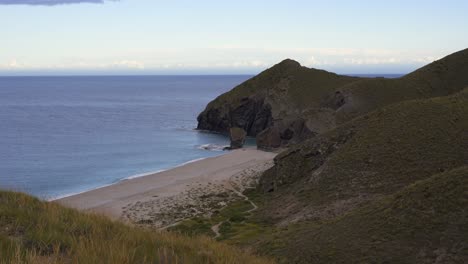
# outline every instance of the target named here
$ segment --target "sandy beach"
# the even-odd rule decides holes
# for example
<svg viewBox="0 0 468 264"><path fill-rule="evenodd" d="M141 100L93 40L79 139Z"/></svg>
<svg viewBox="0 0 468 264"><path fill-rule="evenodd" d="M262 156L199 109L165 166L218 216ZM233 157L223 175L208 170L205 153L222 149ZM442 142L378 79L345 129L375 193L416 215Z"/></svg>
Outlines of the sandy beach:
<svg viewBox="0 0 468 264"><path fill-rule="evenodd" d="M116 184L60 199L55 201L66 206L82 210L104 214L114 219L118 219L138 225L150 226L156 228L164 228L191 217L201 215L208 215L214 210L221 208L231 201L242 198L241 192L246 188L254 186L261 172L271 167L276 153L262 151L252 148L235 150L220 156L208 158L190 163L165 171L141 177L120 182Z"/></svg>

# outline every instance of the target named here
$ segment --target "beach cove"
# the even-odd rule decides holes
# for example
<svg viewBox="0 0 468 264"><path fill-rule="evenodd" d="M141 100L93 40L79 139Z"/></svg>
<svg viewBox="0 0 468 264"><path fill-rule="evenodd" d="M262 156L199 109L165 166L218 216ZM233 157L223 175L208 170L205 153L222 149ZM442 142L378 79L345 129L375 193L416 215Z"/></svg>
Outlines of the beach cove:
<svg viewBox="0 0 468 264"><path fill-rule="evenodd" d="M231 151L225 154L196 161L165 171L119 182L115 184L64 198L54 201L65 206L105 215L113 219L132 223L149 225L156 228L165 228L185 219L200 215L210 215L213 211L221 208L231 201L242 199L239 195L245 189L255 186L261 173L272 166L276 153L263 151L252 148L246 148Z"/></svg>

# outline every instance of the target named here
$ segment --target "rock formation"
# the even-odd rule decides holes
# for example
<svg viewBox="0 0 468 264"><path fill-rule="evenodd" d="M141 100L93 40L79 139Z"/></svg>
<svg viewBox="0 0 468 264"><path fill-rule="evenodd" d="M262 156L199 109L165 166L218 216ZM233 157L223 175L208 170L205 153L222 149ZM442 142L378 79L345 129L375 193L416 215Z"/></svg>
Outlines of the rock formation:
<svg viewBox="0 0 468 264"><path fill-rule="evenodd" d="M242 148L245 142L246 136L247 134L245 130L241 128L237 127L234 127L230 128L230 141L231 141L230 145L230 149L235 149Z"/></svg>

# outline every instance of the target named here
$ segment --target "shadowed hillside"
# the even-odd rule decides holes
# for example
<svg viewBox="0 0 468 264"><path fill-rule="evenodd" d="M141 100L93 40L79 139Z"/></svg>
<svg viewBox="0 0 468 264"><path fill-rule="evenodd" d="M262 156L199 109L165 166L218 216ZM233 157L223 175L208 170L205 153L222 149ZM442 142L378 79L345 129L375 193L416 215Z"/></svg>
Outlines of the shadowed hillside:
<svg viewBox="0 0 468 264"><path fill-rule="evenodd" d="M401 102L377 110L346 123L331 131L293 146L276 157L275 166L262 176L261 187L264 193L262 206L254 216L283 231L276 239L265 239L261 247L263 252L288 259L287 263L347 263L350 258L353 262L444 263L462 263L465 256L468 219L466 215L467 200L464 191L467 187L468 171L468 88L451 96Z"/></svg>
<svg viewBox="0 0 468 264"><path fill-rule="evenodd" d="M336 129L294 146L275 157L275 166L264 174L261 181L262 187L269 194L263 211L264 217L282 225L304 220L323 221L339 216L367 202L396 191L419 180L425 179L437 173L468 164L468 102L465 91L451 96L421 100L407 101L389 106L357 118L340 126Z"/></svg>
<svg viewBox="0 0 468 264"><path fill-rule="evenodd" d="M468 218L466 214L467 206L466 194L468 169L468 88L459 88L465 81L459 69L466 66L465 51L439 61L397 80L371 79L352 82L345 87L353 92L353 98L364 98L360 93L365 94L373 106L368 104L362 114L353 118L360 110L347 112L347 122L337 123L335 127L307 139L302 139L291 145L275 158L275 165L261 176L259 192L252 197L260 207L242 222L234 224L225 233L221 232L221 238L231 243L252 247L264 254L275 256L282 263L465 263L466 259ZM357 83L383 82L389 85L381 93L382 97L373 97L374 89ZM425 79L428 73L446 64L456 67L440 72L432 78ZM359 109L356 99L349 107ZM344 115L338 107L336 117ZM442 88L452 84L457 88ZM410 82L421 85L408 86ZM461 62L452 58L462 58Z"/></svg>
<svg viewBox="0 0 468 264"><path fill-rule="evenodd" d="M468 215L466 209L467 200L466 193L468 186L468 167L464 166L441 174L432 176L425 180L417 182L392 195L376 200L369 204L348 214L321 225L303 224L277 235L277 241L268 241L262 246L268 249L270 254L280 256L284 259L284 263L466 263L468 246L466 239L468 235ZM271 245L285 245L276 248Z"/></svg>

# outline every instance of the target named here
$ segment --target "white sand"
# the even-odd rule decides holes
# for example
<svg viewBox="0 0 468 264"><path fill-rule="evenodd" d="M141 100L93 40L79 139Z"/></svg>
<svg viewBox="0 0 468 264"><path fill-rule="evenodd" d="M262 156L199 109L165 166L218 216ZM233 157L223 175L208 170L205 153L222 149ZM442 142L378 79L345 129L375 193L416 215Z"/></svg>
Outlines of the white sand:
<svg viewBox="0 0 468 264"><path fill-rule="evenodd" d="M116 184L56 200L60 204L82 210L89 210L95 212L104 214L115 219L122 219L126 212L126 208L132 205L136 205L152 203L155 199L163 199L176 196L183 193L187 193L195 188L203 189L208 189L214 186L222 186L235 176L250 170L254 171L255 168L266 169L265 164L270 164L277 153L266 152L251 148L246 148L235 150L220 156L205 159L191 163L165 171L141 177L120 182Z"/></svg>

